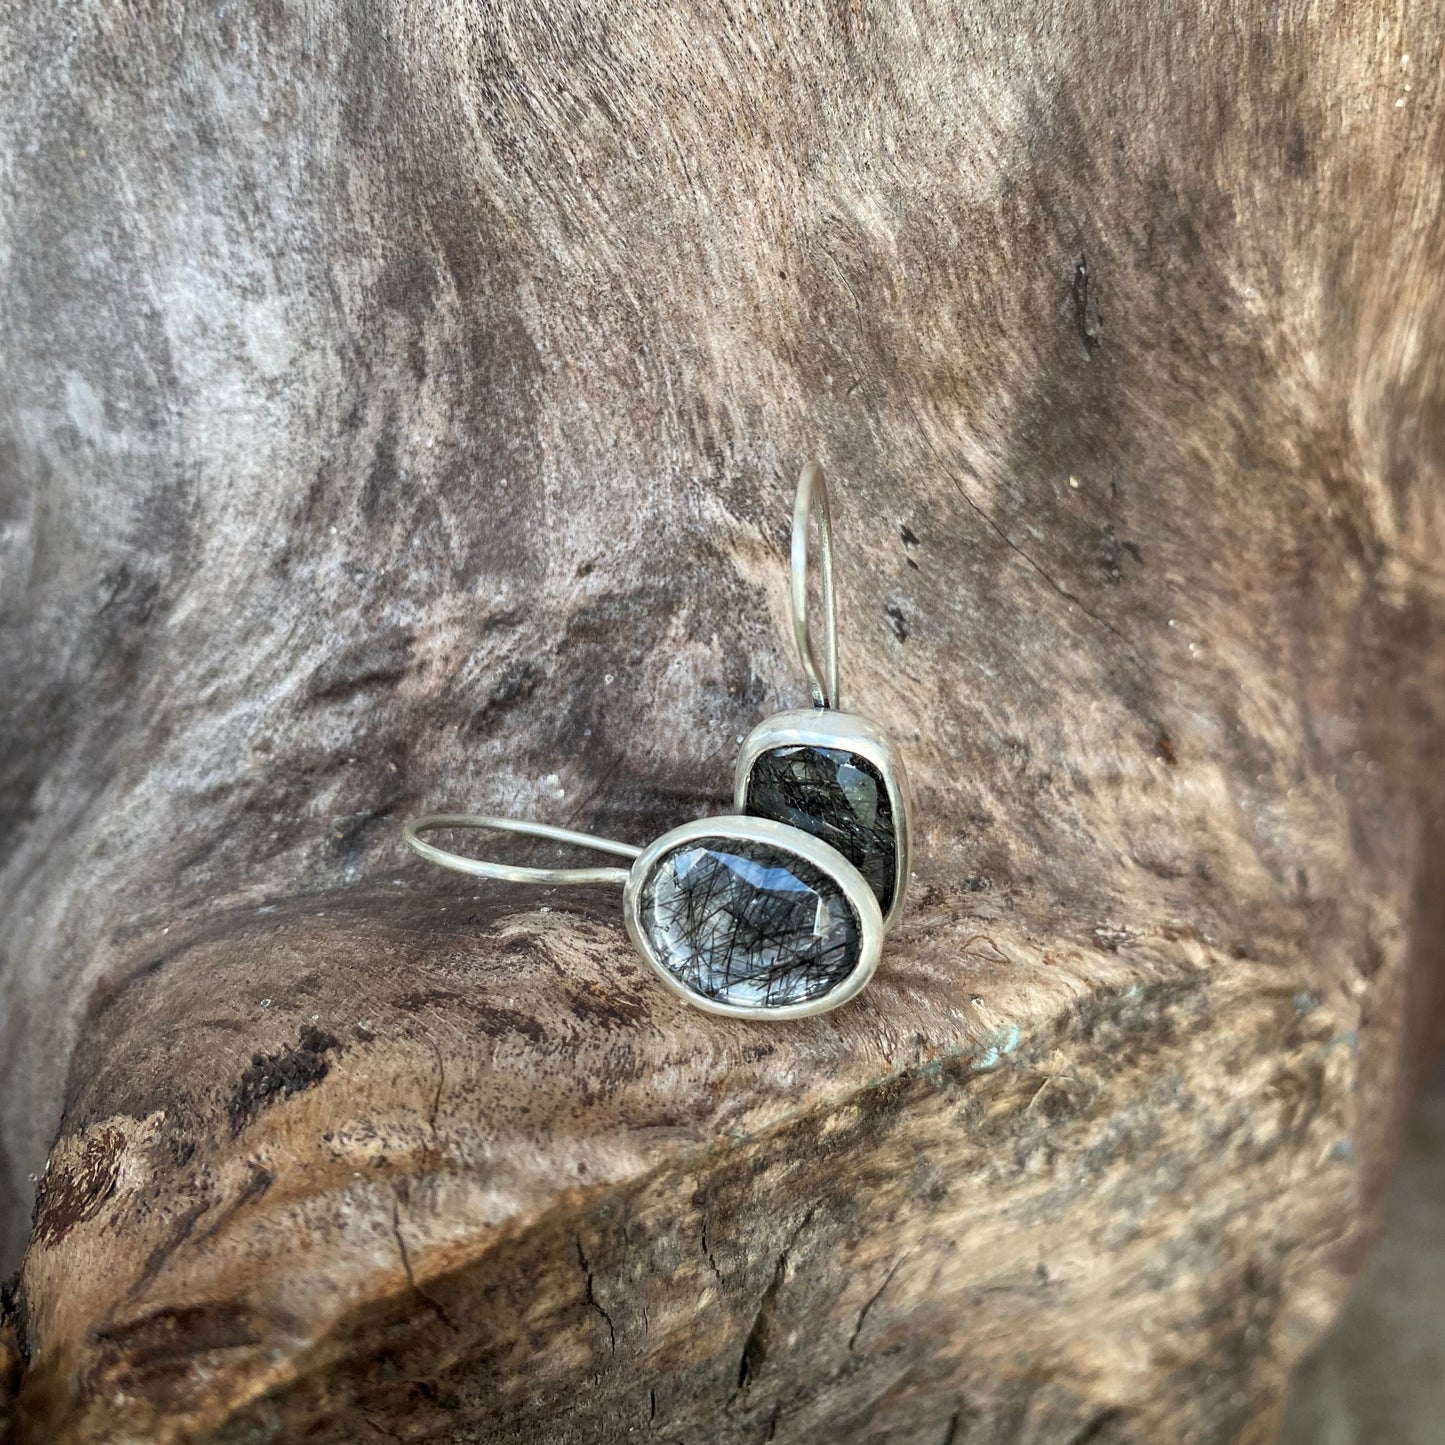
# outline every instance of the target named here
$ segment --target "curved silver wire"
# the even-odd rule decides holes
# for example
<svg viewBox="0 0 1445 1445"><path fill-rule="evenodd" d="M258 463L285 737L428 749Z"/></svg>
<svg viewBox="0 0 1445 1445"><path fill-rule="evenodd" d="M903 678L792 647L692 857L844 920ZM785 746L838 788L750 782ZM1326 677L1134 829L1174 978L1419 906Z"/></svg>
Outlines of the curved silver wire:
<svg viewBox="0 0 1445 1445"><path fill-rule="evenodd" d="M407 820L403 830L404 842L414 853L438 865L470 875L521 883L544 884L627 883L631 869L615 867L593 867L550 869L500 863L451 852L421 839L420 833L447 828L465 828L519 834L634 859L644 850L624 843L553 826L502 817L466 815L429 815Z"/></svg>
<svg viewBox="0 0 1445 1445"><path fill-rule="evenodd" d="M833 586L831 521L824 470L818 462L810 461L803 468L796 492L791 541L791 596L794 631L802 665L808 677L814 707L829 709L839 706L834 584ZM822 625L824 661L821 672L812 645L809 624L809 528L812 517L817 516L820 585L823 613Z"/></svg>

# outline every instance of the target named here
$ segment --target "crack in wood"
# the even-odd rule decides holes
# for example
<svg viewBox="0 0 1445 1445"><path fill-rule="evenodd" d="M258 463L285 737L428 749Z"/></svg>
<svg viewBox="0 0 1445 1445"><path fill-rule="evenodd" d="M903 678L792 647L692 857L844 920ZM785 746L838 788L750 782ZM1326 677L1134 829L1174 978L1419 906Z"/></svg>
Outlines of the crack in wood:
<svg viewBox="0 0 1445 1445"><path fill-rule="evenodd" d="M459 1327L440 1303L419 1285L415 1277L408 1250L400 1228L399 1219L399 1201L394 1198L391 1219L392 1232L409 1286L422 1301L451 1332L459 1334Z"/></svg>
<svg viewBox="0 0 1445 1445"><path fill-rule="evenodd" d="M599 1314L608 1326L610 1350L615 1353L616 1347L616 1335L614 1323L610 1314L597 1300L594 1289L594 1277L582 1244L581 1237L577 1234L575 1241L578 1260L585 1277L585 1301L588 1306Z"/></svg>
<svg viewBox="0 0 1445 1445"><path fill-rule="evenodd" d="M429 1136L426 1151L426 1158L429 1167L440 1158L441 1151L438 1142L437 1122L446 1081L445 1061L441 1048L428 1032L425 1037L436 1059L438 1076L428 1117Z"/></svg>
<svg viewBox="0 0 1445 1445"><path fill-rule="evenodd" d="M769 1350L767 1339L777 1308L777 1301L786 1280L792 1252L803 1232L812 1221L814 1210L810 1209L790 1237L778 1257L772 1277L761 1298L743 1348L739 1366L737 1392L746 1391L766 1360Z"/></svg>
<svg viewBox="0 0 1445 1445"><path fill-rule="evenodd" d="M858 1315L847 1345L848 1351L852 1353L870 1311L887 1289L897 1272L910 1256L912 1251L906 1251L889 1269L884 1279L877 1289L863 1305Z"/></svg>
<svg viewBox="0 0 1445 1445"><path fill-rule="evenodd" d="M705 1211L701 1215L701 1243L704 1256L713 1275L721 1282L722 1274L717 1264L709 1244L708 1217Z"/></svg>

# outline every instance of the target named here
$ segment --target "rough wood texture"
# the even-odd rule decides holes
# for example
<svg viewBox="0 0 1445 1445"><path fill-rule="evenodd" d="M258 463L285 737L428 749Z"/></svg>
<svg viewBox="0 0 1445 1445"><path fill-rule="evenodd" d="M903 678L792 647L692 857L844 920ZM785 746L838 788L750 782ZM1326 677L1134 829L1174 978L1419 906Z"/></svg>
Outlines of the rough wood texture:
<svg viewBox="0 0 1445 1445"><path fill-rule="evenodd" d="M1437 1445L1445 1412L1445 1331L1441 1330L1440 1303L1445 1297L1445 1072L1444 1068L1411 1110L1404 1149L1390 1188L1378 1235L1343 1315L1321 1349L1296 1374L1280 1445Z"/></svg>
<svg viewBox="0 0 1445 1445"><path fill-rule="evenodd" d="M0 1306L0 1386L23 1441L949 1442L953 1445L1203 1444L1267 1439L1289 1369L1333 1315L1383 1179L1440 952L1445 499L1445 115L1438 5L993 3L753 8L53 1L0 18L0 462L4 475L3 994L0 1106L11 1249L25 1245L30 1173L45 1172L23 1272ZM784 537L793 476L814 452L835 480L846 694L899 739L919 794L916 896L873 987L836 1016L782 1028L709 1019L654 988L629 951L612 894L483 891L403 859L398 819L436 805L522 812L635 840L722 805L739 734L803 694L784 625Z"/></svg>

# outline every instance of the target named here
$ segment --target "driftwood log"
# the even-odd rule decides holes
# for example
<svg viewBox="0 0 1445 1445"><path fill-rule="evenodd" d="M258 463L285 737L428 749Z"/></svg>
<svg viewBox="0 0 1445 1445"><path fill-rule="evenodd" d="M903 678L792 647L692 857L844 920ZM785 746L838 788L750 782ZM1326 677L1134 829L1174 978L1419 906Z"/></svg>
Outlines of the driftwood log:
<svg viewBox="0 0 1445 1445"><path fill-rule="evenodd" d="M19 1441L884 1442L1034 1445L1265 1441L1292 1366L1332 1318L1369 1230L1412 1066L1425 1052L1444 932L1445 114L1439 5L1083 2L697 7L54 0L0 17L0 456L4 627L0 1190L13 1279L0 1304L0 1411ZM787 511L798 466L816 453L834 479L846 699L893 731L914 779L920 818L913 900L872 987L836 1015L782 1027L707 1018L655 987L625 940L615 893L481 888L404 857L400 819L433 808L512 811L640 842L726 804L735 742L762 715L805 698L784 620Z"/></svg>

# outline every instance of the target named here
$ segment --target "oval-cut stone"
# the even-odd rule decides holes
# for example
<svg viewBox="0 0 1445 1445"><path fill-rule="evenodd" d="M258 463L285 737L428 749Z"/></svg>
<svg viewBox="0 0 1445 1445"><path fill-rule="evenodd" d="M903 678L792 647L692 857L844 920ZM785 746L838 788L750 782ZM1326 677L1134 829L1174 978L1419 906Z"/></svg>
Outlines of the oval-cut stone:
<svg viewBox="0 0 1445 1445"><path fill-rule="evenodd" d="M748 1007L778 1007L813 1002L826 996L854 972L861 955L861 921L835 877L783 847L761 841L706 837L689 841L663 854L641 885L638 918L661 966L687 989L710 1000Z"/></svg>
<svg viewBox="0 0 1445 1445"><path fill-rule="evenodd" d="M785 823L824 840L852 862L872 888L886 917L895 896L898 848L891 798L884 779L872 762L851 750L802 744L774 747L760 754L751 764L743 807L748 814Z"/></svg>

